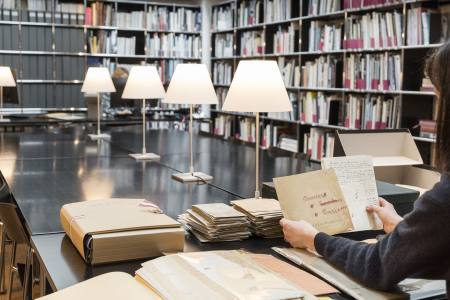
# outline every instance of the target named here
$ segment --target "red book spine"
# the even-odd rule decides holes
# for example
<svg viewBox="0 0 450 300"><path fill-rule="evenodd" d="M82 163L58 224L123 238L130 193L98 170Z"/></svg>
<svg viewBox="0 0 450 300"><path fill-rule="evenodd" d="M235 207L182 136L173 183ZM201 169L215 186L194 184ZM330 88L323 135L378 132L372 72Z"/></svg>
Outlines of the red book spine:
<svg viewBox="0 0 450 300"><path fill-rule="evenodd" d="M86 7L85 12L85 25L92 25L92 9L90 7Z"/></svg>

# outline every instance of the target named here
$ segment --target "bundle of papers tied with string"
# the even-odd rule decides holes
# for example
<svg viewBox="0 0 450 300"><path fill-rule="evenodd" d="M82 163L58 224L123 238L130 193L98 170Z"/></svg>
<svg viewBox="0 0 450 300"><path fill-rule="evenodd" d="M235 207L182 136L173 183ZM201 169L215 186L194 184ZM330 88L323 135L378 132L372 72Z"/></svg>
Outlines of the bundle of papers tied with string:
<svg viewBox="0 0 450 300"><path fill-rule="evenodd" d="M223 203L210 203L208 204L202 204L194 205L185 213L180 215L178 219L183 224L202 242L229 241L239 241L248 238L251 234L251 233L248 227L249 223L245 215L237 211L231 207Z"/></svg>
<svg viewBox="0 0 450 300"><path fill-rule="evenodd" d="M63 206L60 213L60 217L63 228L78 251L86 262L94 264L127 260L160 256L164 253L184 251L184 231L180 223L161 212L158 207L143 199L106 199L104 200L95 200L68 204Z"/></svg>
<svg viewBox="0 0 450 300"><path fill-rule="evenodd" d="M250 199L236 200L231 202L234 208L240 212L244 213L250 221L250 229L255 235L267 238L273 238L282 237L283 233L279 222L283 216L283 214L278 201L274 199L264 199L266 198L258 199L252 198Z"/></svg>

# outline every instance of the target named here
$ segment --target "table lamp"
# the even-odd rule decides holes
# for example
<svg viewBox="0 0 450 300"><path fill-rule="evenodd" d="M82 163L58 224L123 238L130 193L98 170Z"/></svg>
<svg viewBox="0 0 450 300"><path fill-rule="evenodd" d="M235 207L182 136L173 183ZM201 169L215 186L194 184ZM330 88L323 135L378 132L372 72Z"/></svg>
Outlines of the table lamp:
<svg viewBox="0 0 450 300"><path fill-rule="evenodd" d="M281 112L292 111L292 106L290 101L278 66L275 61L265 60L249 60L247 61L240 61L237 68L224 103L222 110L226 111L245 112L253 112L256 116L255 130L256 158L256 181L255 198L261 198L260 188L259 167L259 154L260 134L259 113L264 112Z"/></svg>
<svg viewBox="0 0 450 300"><path fill-rule="evenodd" d="M190 182L209 181L213 179L213 177L201 172L194 172L193 159L193 137L192 122L193 108L194 104L218 104L217 96L214 89L209 72L204 64L178 64L171 79L165 98L163 100L164 103L177 104L188 104L190 108L189 131L190 168L188 173L173 174L172 177L176 180L183 182Z"/></svg>
<svg viewBox="0 0 450 300"><path fill-rule="evenodd" d="M127 99L142 99L142 117L143 121L142 128L142 153L130 154L135 160L156 160L160 159L160 156L156 154L146 152L146 138L145 140L146 132L146 99L154 99L163 98L165 94L165 91L159 75L155 66L133 66L131 70L122 95L122 98Z"/></svg>
<svg viewBox="0 0 450 300"><path fill-rule="evenodd" d="M100 93L105 92L114 92L116 91L109 72L107 68L103 67L89 67L86 74L81 91L85 93L97 93L97 134L90 134L89 136L92 140L105 139L109 139L111 135L103 133L102 135L100 128L101 108L100 97Z"/></svg>
<svg viewBox="0 0 450 300"><path fill-rule="evenodd" d="M3 116L3 87L13 87L17 86L12 73L10 67L4 66L0 66L0 110L1 108L0 117L0 122L3 121L9 121L8 119L4 119Z"/></svg>

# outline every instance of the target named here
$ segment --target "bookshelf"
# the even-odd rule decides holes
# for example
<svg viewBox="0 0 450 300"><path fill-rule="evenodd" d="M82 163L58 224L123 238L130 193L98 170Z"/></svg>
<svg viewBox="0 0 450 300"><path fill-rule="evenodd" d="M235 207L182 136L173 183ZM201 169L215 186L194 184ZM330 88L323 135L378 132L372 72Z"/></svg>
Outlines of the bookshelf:
<svg viewBox="0 0 450 300"><path fill-rule="evenodd" d="M296 155L305 156L316 162L327 152L330 156L334 141L333 131L337 129L406 128L410 129L426 164L432 165L435 139L421 136L417 125L420 120L434 120L436 98L433 91L422 87L424 58L445 39L449 37L436 18L449 18L447 4L438 1L418 0L307 0L303 1L287 0L232 0L218 3L212 7L211 60L212 73L220 105L212 111L213 127L210 134L227 139L241 141L241 131L255 130L242 119L252 120L252 116L219 111L224 99L232 77L240 60L247 59L277 60L295 111L291 114L269 114L262 117L262 149L285 150ZM223 55L222 45L226 45L233 50ZM219 12L227 12L231 18L222 18ZM242 20L243 8L249 20ZM226 34L226 43L217 41ZM412 27L416 29L417 36L412 37ZM254 38L247 38L249 31ZM228 20L219 24L217 20Z"/></svg>
<svg viewBox="0 0 450 300"><path fill-rule="evenodd" d="M128 67L134 64L156 64L166 84L177 63L185 61L199 61L201 57L201 29L200 6L188 4L176 4L161 2L110 0L99 1L83 0L4 0L0 6L0 65L10 65L15 72L18 85L18 103L9 103L4 106L8 109L18 109L23 112L40 108L50 111L67 109L82 110L86 106L84 98L80 90L87 67L94 65L102 65L108 67L112 74L118 65Z"/></svg>

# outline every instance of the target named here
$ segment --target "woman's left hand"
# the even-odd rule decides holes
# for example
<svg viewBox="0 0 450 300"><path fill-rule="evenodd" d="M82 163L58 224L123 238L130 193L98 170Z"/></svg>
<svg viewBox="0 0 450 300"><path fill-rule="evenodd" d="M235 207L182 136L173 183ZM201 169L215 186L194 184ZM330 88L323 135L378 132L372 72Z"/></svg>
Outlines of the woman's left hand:
<svg viewBox="0 0 450 300"><path fill-rule="evenodd" d="M291 244L294 248L307 248L310 250L315 251L314 240L318 232L311 224L305 221L292 221L285 219L280 220L280 224L282 227L284 235L284 239Z"/></svg>

